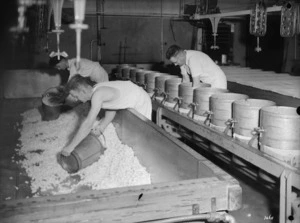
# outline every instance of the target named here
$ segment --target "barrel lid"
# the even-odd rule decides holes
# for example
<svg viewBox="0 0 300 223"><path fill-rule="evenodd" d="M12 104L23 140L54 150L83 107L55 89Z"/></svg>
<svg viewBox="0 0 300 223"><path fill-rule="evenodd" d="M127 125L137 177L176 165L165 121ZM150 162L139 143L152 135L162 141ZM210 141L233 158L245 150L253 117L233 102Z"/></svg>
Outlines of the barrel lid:
<svg viewBox="0 0 300 223"><path fill-rule="evenodd" d="M166 80L173 77L171 76L173 75L169 75L163 74L154 78L157 80Z"/></svg>
<svg viewBox="0 0 300 223"><path fill-rule="evenodd" d="M182 82L182 78L176 77L172 77L174 78L167 79L166 82L167 83L181 83Z"/></svg>
<svg viewBox="0 0 300 223"><path fill-rule="evenodd" d="M245 99L249 97L249 96L244 94L234 93L229 92L227 93L218 93L211 95L211 98L219 99L230 100L234 100Z"/></svg>
<svg viewBox="0 0 300 223"><path fill-rule="evenodd" d="M268 106L274 106L275 104L275 102L269 100L259 99L245 98L247 99L243 99L237 100L233 102L233 106L243 106L247 107L260 108Z"/></svg>
<svg viewBox="0 0 300 223"><path fill-rule="evenodd" d="M223 93L227 93L228 91L227 89L217 88L207 87L203 86L203 87L201 86L196 88L195 87L195 91L206 92L210 92Z"/></svg>
<svg viewBox="0 0 300 223"><path fill-rule="evenodd" d="M261 109L263 113L264 112L280 115L287 116L292 116L300 119L300 117L297 113L297 109L296 107L280 106L267 106L269 107L264 107Z"/></svg>

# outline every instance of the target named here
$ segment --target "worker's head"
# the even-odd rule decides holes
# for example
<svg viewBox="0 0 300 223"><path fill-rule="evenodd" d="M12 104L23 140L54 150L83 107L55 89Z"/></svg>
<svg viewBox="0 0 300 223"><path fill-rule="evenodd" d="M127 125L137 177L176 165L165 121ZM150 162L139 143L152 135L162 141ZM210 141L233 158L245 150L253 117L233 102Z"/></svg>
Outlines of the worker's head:
<svg viewBox="0 0 300 223"><path fill-rule="evenodd" d="M67 58L66 58L62 56L61 55L59 60L57 56L53 56L55 57L50 57L49 64L50 67L55 68L59 70L64 70L68 68L69 67Z"/></svg>
<svg viewBox="0 0 300 223"><path fill-rule="evenodd" d="M85 102L90 100L93 92L93 88L94 82L93 82L87 77L82 77L81 75L77 74L71 78L68 82L65 87L65 91L73 97L78 100L82 102Z"/></svg>
<svg viewBox="0 0 300 223"><path fill-rule="evenodd" d="M173 45L169 47L166 53L166 58L172 62L175 65L181 66L185 64L186 60L186 53L183 49L176 45Z"/></svg>

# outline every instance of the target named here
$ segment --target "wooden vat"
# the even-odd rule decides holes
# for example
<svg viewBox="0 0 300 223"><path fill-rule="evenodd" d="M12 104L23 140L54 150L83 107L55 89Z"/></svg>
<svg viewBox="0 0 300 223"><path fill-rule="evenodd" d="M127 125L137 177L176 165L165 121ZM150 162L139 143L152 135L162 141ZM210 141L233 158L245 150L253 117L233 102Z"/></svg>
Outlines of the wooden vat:
<svg viewBox="0 0 300 223"><path fill-rule="evenodd" d="M2 223L7 222L99 222L136 222L180 216L192 215L195 206L199 208L199 213L205 213L214 211L235 210L241 208L241 195L242 191L238 181L190 148L174 138L156 125L133 111L124 110L118 112L114 122L119 137L126 144L132 147L141 164L151 173L152 185L146 185L100 190L89 190L72 194L5 201L0 204L0 218Z"/></svg>
<svg viewBox="0 0 300 223"><path fill-rule="evenodd" d="M296 108L292 107L276 106L268 106L270 107L265 107L261 109L260 126L263 130L261 141L262 146L267 146L275 149L284 150L300 150L300 116L296 113Z"/></svg>
<svg viewBox="0 0 300 223"><path fill-rule="evenodd" d="M167 101L171 103L176 101L173 100L178 97L179 87L182 81L182 78L178 78L174 77L174 78L169 79L165 81L165 91L167 95Z"/></svg>
<svg viewBox="0 0 300 223"><path fill-rule="evenodd" d="M136 83L136 75L137 71L141 70L138 68L133 68L131 69L130 70L130 80L134 83Z"/></svg>
<svg viewBox="0 0 300 223"><path fill-rule="evenodd" d="M227 120L232 118L232 103L237 100L244 99L248 98L248 96L243 94L231 93L216 93L218 94L213 94L210 98L210 111L212 112L212 116L211 123L216 126L226 127L226 122Z"/></svg>
<svg viewBox="0 0 300 223"><path fill-rule="evenodd" d="M218 93L225 93L229 91L225 89L206 87L202 86L194 89L193 100L194 103L196 103L196 107L195 114L198 115L203 116L205 112L209 111L209 99L211 95Z"/></svg>
<svg viewBox="0 0 300 223"><path fill-rule="evenodd" d="M149 72L151 71L140 69L136 72L136 83L139 85L144 85L145 83L145 76L147 72Z"/></svg>
<svg viewBox="0 0 300 223"><path fill-rule="evenodd" d="M121 69L122 75L122 79L127 80L129 79L130 75L130 71L131 67L128 65L124 65Z"/></svg>
<svg viewBox="0 0 300 223"><path fill-rule="evenodd" d="M181 107L186 109L190 107L189 106L193 101L193 93L194 87L192 87L192 83L190 82L188 83L183 83L179 85L179 97L183 98L182 99Z"/></svg>
<svg viewBox="0 0 300 223"><path fill-rule="evenodd" d="M242 100L238 100L233 102L233 106L232 117L235 121L234 126L234 133L243 136L252 138L252 132L255 128L259 127L259 113L261 108L263 107L270 106L274 106L275 102L267 100L257 99L244 99ZM257 147L257 142L252 146Z"/></svg>
<svg viewBox="0 0 300 223"><path fill-rule="evenodd" d="M153 93L154 87L155 89L155 79L156 77L161 75L161 73L153 71L153 72L146 73L145 77L146 91L149 93Z"/></svg>
<svg viewBox="0 0 300 223"><path fill-rule="evenodd" d="M171 75L166 74L162 74L162 75L155 77L155 87L158 91L158 95L160 95L165 92L165 82L168 78L169 79L174 77Z"/></svg>

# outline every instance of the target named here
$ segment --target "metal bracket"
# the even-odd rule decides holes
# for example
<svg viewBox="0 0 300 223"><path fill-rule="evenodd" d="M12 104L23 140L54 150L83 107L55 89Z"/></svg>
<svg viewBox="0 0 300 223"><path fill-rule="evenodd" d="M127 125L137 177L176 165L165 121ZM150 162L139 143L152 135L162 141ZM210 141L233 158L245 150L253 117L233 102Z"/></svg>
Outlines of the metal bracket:
<svg viewBox="0 0 300 223"><path fill-rule="evenodd" d="M208 126L210 124L211 118L211 117L213 113L212 111L207 111L203 114L206 115L207 115L207 117L205 121L204 120L204 124Z"/></svg>
<svg viewBox="0 0 300 223"><path fill-rule="evenodd" d="M232 130L234 127L235 123L237 123L237 121L233 119L228 119L225 124L226 124L226 127L224 131L224 134L228 135L229 130Z"/></svg>
<svg viewBox="0 0 300 223"><path fill-rule="evenodd" d="M173 110L177 111L178 113L179 111L180 106L181 108L182 98L178 97L177 97L173 100L177 102L176 103L174 107L173 106Z"/></svg>
<svg viewBox="0 0 300 223"><path fill-rule="evenodd" d="M192 118L193 120L194 118L195 111L196 109L197 103L192 103L188 105L190 106L188 107L191 107L190 111L187 113L187 116Z"/></svg>
<svg viewBox="0 0 300 223"><path fill-rule="evenodd" d="M162 95L163 97L163 101L162 99L161 104L164 104L167 99L168 96L167 93L163 92Z"/></svg>
<svg viewBox="0 0 300 223"><path fill-rule="evenodd" d="M158 95L158 88L154 88L153 90L154 92L151 98L151 100L156 100L156 98Z"/></svg>

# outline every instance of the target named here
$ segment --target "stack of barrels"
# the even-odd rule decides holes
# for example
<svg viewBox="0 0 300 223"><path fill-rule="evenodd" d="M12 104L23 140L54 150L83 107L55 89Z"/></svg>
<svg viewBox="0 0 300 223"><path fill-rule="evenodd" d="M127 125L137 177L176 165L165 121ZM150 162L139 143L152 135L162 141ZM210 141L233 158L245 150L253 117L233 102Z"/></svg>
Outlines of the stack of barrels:
<svg viewBox="0 0 300 223"><path fill-rule="evenodd" d="M129 67L125 65L122 69L122 77L127 78L129 69L129 78L134 82L140 85L144 85L147 92L152 95L155 90L157 98L166 95L166 101L173 103L176 98L181 100L180 108L188 109L192 103L195 107L194 114L201 117L206 118L205 123L209 125L212 129L226 133L227 137L233 137L237 140L263 152L278 160L285 162L297 168L300 168L300 116L296 113L296 108L292 107L277 106L273 101L249 98L248 95L234 93L224 89L213 88L208 84L201 84L194 88L191 83L183 83L181 78L164 73L153 71L127 68ZM223 148L218 146L210 142L210 150L214 152L216 156L220 156L225 162L236 165L240 168L245 170L249 175L265 181L271 185L275 185L277 180L268 174L257 168L252 168L251 164L236 156L228 152Z"/></svg>

